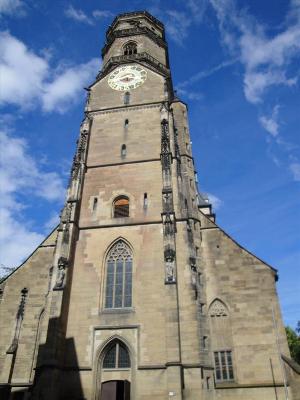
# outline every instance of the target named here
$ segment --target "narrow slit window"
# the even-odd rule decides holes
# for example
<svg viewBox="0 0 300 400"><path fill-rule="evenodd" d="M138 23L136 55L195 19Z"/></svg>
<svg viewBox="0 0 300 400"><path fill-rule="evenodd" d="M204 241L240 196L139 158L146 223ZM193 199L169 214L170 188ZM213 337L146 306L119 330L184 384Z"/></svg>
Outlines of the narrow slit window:
<svg viewBox="0 0 300 400"><path fill-rule="evenodd" d="M121 149L121 157L124 158L126 157L127 152L126 145L124 144L122 144Z"/></svg>
<svg viewBox="0 0 300 400"><path fill-rule="evenodd" d="M205 304L204 303L200 303L199 306L200 314L203 315L204 313L204 308Z"/></svg>
<svg viewBox="0 0 300 400"><path fill-rule="evenodd" d="M130 94L129 92L125 92L124 97L124 105L129 105L130 103Z"/></svg>
<svg viewBox="0 0 300 400"><path fill-rule="evenodd" d="M202 273L198 272L198 282L201 286L202 282Z"/></svg>
<svg viewBox="0 0 300 400"><path fill-rule="evenodd" d="M144 196L143 207L146 208L148 207L148 198L147 193L144 193Z"/></svg>
<svg viewBox="0 0 300 400"><path fill-rule="evenodd" d="M129 120L127 119L125 119L124 126L125 129L128 129L129 124Z"/></svg>
<svg viewBox="0 0 300 400"><path fill-rule="evenodd" d="M207 390L210 390L210 377L206 377L206 386Z"/></svg>
<svg viewBox="0 0 300 400"><path fill-rule="evenodd" d="M97 208L98 202L98 198L96 197L94 197L93 204L93 212L95 212Z"/></svg>

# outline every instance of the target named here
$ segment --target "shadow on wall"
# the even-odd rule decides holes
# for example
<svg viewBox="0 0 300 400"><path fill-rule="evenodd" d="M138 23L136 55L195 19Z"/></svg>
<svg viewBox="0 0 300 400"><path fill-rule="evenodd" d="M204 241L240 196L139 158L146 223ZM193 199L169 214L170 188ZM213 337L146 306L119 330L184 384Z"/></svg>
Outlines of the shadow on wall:
<svg viewBox="0 0 300 400"><path fill-rule="evenodd" d="M39 346L35 378L31 396L28 399L33 400L84 400L79 367L74 338L60 339L58 332L60 332L58 325L61 322L56 318L49 321L47 339L45 344ZM56 334L53 338L54 331Z"/></svg>
<svg viewBox="0 0 300 400"><path fill-rule="evenodd" d="M64 339L59 337L59 334L53 335L54 332L59 332L58 328L59 320L56 318L49 321L47 339L46 344L40 344L37 353L37 358L35 370L35 377L32 386L24 388L14 386L14 380L10 386L0 388L0 399L5 400L85 400L83 393L77 356L74 340L73 338Z"/></svg>

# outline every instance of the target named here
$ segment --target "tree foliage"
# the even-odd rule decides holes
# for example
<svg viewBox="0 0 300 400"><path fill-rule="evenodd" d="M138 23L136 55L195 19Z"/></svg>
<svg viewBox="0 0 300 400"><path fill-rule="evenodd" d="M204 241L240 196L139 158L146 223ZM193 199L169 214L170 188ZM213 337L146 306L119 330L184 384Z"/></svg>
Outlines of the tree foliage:
<svg viewBox="0 0 300 400"><path fill-rule="evenodd" d="M295 330L288 326L285 328L289 347L291 355L291 356L296 362L300 364L300 321L298 321L297 326Z"/></svg>

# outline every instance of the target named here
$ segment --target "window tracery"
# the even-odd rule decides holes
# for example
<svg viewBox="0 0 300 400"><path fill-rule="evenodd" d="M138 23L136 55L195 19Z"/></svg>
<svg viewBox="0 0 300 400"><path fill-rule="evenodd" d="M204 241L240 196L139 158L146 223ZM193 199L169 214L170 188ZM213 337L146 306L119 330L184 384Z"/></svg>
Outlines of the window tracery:
<svg viewBox="0 0 300 400"><path fill-rule="evenodd" d="M105 308L124 308L131 307L132 303L132 254L128 246L123 240L119 240L112 248L109 253L107 259L107 261L105 303Z"/></svg>
<svg viewBox="0 0 300 400"><path fill-rule="evenodd" d="M228 314L228 312L225 305L221 301L217 299L212 304L210 308L210 316L213 317L227 316Z"/></svg>
<svg viewBox="0 0 300 400"><path fill-rule="evenodd" d="M126 347L121 341L117 340L115 340L108 348L104 357L103 362L103 368L106 369L111 369L130 368L130 358L129 353Z"/></svg>

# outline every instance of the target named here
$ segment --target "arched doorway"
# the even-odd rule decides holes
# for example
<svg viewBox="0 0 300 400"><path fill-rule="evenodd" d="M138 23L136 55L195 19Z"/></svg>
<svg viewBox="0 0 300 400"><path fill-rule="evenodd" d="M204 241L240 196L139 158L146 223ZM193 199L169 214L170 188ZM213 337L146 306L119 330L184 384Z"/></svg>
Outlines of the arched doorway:
<svg viewBox="0 0 300 400"><path fill-rule="evenodd" d="M98 394L100 400L130 400L131 384L131 362L128 349L124 342L118 339L113 339L105 348L102 354L101 361L101 383Z"/></svg>
<svg viewBox="0 0 300 400"><path fill-rule="evenodd" d="M101 400L130 400L130 382L126 380L112 380L110 381L102 382L101 389Z"/></svg>

